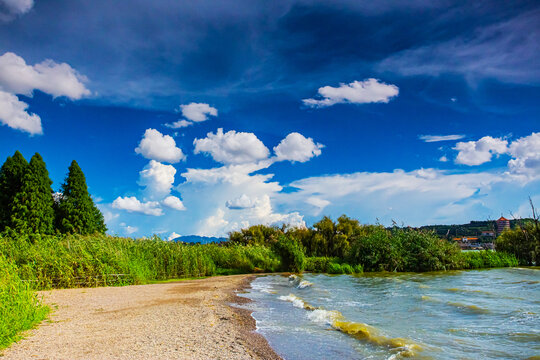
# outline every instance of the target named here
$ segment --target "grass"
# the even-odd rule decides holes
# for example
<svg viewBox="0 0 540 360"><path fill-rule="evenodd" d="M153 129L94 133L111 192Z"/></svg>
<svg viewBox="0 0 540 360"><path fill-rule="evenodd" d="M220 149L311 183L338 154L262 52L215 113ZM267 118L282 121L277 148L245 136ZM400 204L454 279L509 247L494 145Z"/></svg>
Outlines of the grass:
<svg viewBox="0 0 540 360"><path fill-rule="evenodd" d="M0 349L4 348L21 337L21 332L32 328L46 317L50 309L42 305L34 291L30 290L29 284L20 280L15 265L4 256L0 254Z"/></svg>

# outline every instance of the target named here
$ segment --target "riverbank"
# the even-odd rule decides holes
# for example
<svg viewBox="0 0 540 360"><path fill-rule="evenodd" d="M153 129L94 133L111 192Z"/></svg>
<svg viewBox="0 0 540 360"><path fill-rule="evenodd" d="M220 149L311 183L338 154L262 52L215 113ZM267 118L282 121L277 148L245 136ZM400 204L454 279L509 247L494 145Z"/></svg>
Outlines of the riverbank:
<svg viewBox="0 0 540 360"><path fill-rule="evenodd" d="M256 276L250 275L236 275L170 283L116 287L65 289L39 292L44 302L53 309L50 319L44 322L37 328L26 333L25 338L3 351L3 359L128 359L279 359L263 337L255 332L255 321L247 310L234 307L229 304L242 303L249 300L236 296L236 292L246 288Z"/></svg>

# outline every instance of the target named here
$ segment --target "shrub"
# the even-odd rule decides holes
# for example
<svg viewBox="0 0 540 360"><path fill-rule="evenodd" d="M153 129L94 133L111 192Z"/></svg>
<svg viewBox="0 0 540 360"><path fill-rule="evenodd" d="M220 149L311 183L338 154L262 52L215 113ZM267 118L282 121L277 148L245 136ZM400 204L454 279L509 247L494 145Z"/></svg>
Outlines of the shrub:
<svg viewBox="0 0 540 360"><path fill-rule="evenodd" d="M283 271L302 272L305 267L305 256L303 252L299 243L292 239L281 234L278 241L274 246L274 251L280 256L282 269Z"/></svg>
<svg viewBox="0 0 540 360"><path fill-rule="evenodd" d="M49 311L48 307L41 305L35 293L30 289L28 284L22 281L19 277L15 265L9 261L4 256L0 254L0 349L4 348L17 338L20 331L26 330L31 328L36 324L43 320Z"/></svg>

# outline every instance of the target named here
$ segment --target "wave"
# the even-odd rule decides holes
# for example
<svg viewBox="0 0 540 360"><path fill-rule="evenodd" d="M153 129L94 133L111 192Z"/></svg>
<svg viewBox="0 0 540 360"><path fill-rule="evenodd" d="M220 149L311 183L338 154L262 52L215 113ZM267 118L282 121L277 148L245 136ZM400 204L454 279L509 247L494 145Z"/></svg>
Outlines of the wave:
<svg viewBox="0 0 540 360"><path fill-rule="evenodd" d="M288 277L289 283L292 283L295 287L299 289L303 289L309 287L310 287L314 284L306 280L302 280L302 278L294 274L293 274Z"/></svg>
<svg viewBox="0 0 540 360"><path fill-rule="evenodd" d="M487 309L482 308L475 305L463 304L464 303L454 302L447 302L448 305L455 307L465 312L468 312L478 314L487 314L491 312Z"/></svg>
<svg viewBox="0 0 540 360"><path fill-rule="evenodd" d="M330 325L334 329L360 340L376 345L389 348L393 352L402 357L416 356L416 352L423 350L421 346L407 339L401 338L392 338L382 335L378 329L369 325L362 323L347 321L345 317L338 310L326 310L320 307L315 307L309 304L299 297L293 294L278 297L280 300L289 301L296 307L305 309L309 311L308 318L312 321L317 323Z"/></svg>

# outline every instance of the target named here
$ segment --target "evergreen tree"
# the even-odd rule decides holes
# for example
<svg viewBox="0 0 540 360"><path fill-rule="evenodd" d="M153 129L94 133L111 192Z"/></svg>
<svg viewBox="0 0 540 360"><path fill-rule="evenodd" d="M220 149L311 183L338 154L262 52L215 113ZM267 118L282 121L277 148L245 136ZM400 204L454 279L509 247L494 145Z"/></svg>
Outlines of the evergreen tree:
<svg viewBox="0 0 540 360"><path fill-rule="evenodd" d="M31 158L28 169L22 179L21 189L16 195L13 202L11 212L11 222L14 229L20 232L31 234L51 234L55 231L53 225L54 219L53 200L51 184L52 184L45 163L40 155L37 153Z"/></svg>
<svg viewBox="0 0 540 360"><path fill-rule="evenodd" d="M19 151L16 151L13 157L8 157L0 170L0 231L3 231L7 226L11 226L11 208L16 194L20 191L23 177L28 167L28 163Z"/></svg>
<svg viewBox="0 0 540 360"><path fill-rule="evenodd" d="M62 194L59 198L57 223L60 230L65 233L91 234L97 232L103 233L107 230L104 221L103 216L92 200L88 190L84 174L75 160L73 160L69 168L69 172L62 187Z"/></svg>

